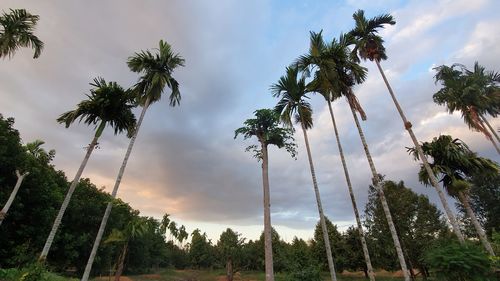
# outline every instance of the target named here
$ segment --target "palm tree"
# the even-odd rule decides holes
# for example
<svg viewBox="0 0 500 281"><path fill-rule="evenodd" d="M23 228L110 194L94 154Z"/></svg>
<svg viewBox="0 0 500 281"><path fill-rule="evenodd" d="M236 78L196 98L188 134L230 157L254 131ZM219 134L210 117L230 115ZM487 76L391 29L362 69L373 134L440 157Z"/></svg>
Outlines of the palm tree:
<svg viewBox="0 0 500 281"><path fill-rule="evenodd" d="M440 81L443 87L433 95L433 99L437 104L446 106L450 115L456 111L460 111L465 122L470 129L481 132L490 140L500 155L500 150L497 144L492 137L492 133L498 142L500 142L499 138L495 131L484 116L487 114L496 118L500 112L500 74L493 71L486 71L484 67L475 62L473 71L468 70L466 67L460 64L453 64L451 67L444 65L434 68L437 72L435 76L436 83Z"/></svg>
<svg viewBox="0 0 500 281"><path fill-rule="evenodd" d="M60 123L64 123L67 129L71 124L77 120L82 121L88 125L95 125L96 130L93 138L87 149L86 154L69 188L64 200L56 217L39 259L43 261L46 259L62 219L82 174L91 155L96 146L101 135L107 124L110 125L114 130L115 135L124 131L130 136L136 123L136 119L132 112L133 106L131 96L119 85L115 82L107 82L102 78L94 78L94 82L89 84L94 88L91 89L87 99L79 103L76 109L64 113L56 120Z"/></svg>
<svg viewBox="0 0 500 281"><path fill-rule="evenodd" d="M458 139L454 139L448 135L442 135L437 138L434 138L432 142L424 142L421 146L424 153L433 159L431 166L435 174L440 176L440 180L450 196L458 199L465 209L473 224L483 245L490 255L495 256L492 246L488 241L485 233L480 224L469 203L468 191L470 187L470 179L475 176L488 177L499 175L499 166L494 162L485 158L479 157L473 152L469 148L464 142ZM424 168L422 166L419 175L419 180L427 186L430 182L429 177ZM410 147L409 152L418 160L419 156L415 149Z"/></svg>
<svg viewBox="0 0 500 281"><path fill-rule="evenodd" d="M39 15L32 15L24 9L10 9L10 13L3 12L0 16L0 57L7 57L11 58L20 47L30 47L34 49L34 54L33 58L37 58L39 57L44 46L44 44L38 37L32 34L39 19Z"/></svg>
<svg viewBox="0 0 500 281"><path fill-rule="evenodd" d="M353 75L351 77L356 79L362 82L366 76L366 69L351 61L348 56L347 47L345 43L349 39L341 34L339 42L334 38L330 44L324 43L322 31L318 33L310 32L310 44L309 53L300 57L296 62L297 67L304 72L307 76L314 70L314 80L310 83L312 90L321 94L325 99L329 110L342 164L347 185L356 220L368 273L370 280L374 281L375 277L360 217L347 166L334 115L331 103L335 99L340 97L340 85L342 82L341 76L345 73L338 72L338 70L349 68Z"/></svg>
<svg viewBox="0 0 500 281"><path fill-rule="evenodd" d="M15 173L17 177L17 180L13 190L10 195L6 203L0 212L0 225L1 225L6 216L9 209L24 179L28 174L29 176L29 172L26 172L22 174L20 174L19 170L16 170Z"/></svg>
<svg viewBox="0 0 500 281"><path fill-rule="evenodd" d="M387 87L391 97L399 113L405 128L408 132L415 146L421 160L429 176L431 183L436 190L455 233L461 243L463 243L464 239L457 222L446 200L445 195L436 178L426 158L412 129L412 125L407 119L384 73L380 64L380 60L385 60L387 57L383 43L383 39L377 34L379 29L384 27L385 24L394 25L395 23L392 16L388 14L377 16L369 20L365 18L363 10L358 10L353 16L356 25L354 29L349 32L355 38L356 42L352 52L353 58L358 61L360 56L363 60L368 59L375 62L382 77Z"/></svg>
<svg viewBox="0 0 500 281"><path fill-rule="evenodd" d="M280 98L274 110L281 115L282 122L287 126L292 127L293 123L292 118L294 118L296 123L300 123L303 132L309 163L317 204L326 252L331 277L333 281L337 281L333 260L329 238L324 215L318 186L311 154L307 133L307 129L311 129L313 125L312 118L312 109L310 104L306 101L307 87L304 76L298 79L298 69L295 67L287 67L286 71L286 75L281 77L277 83L272 85L271 90L274 97Z"/></svg>
<svg viewBox="0 0 500 281"><path fill-rule="evenodd" d="M294 139L292 138L293 130L288 128L281 128L279 125L280 121L280 117L275 111L268 109L260 109L255 111L255 118L246 120L243 127L238 128L235 132L235 139L240 133L246 139L253 137L257 138L261 148L255 145L248 146L246 151L253 151L257 159L262 161L263 195L264 215L265 273L266 271L266 281L274 281L273 261L272 250L272 232L270 208L270 196L269 185L268 168L269 164L268 159L268 145L274 145L280 148L285 148L293 157L296 155Z"/></svg>
<svg viewBox="0 0 500 281"><path fill-rule="evenodd" d="M123 272L125 259L127 254L129 243L132 240L140 237L147 233L149 226L148 221L141 217L133 217L127 224L124 230L121 231L114 228L111 233L105 241L105 243L123 243L122 250L118 258L114 280L119 281L121 276Z"/></svg>
<svg viewBox="0 0 500 281"><path fill-rule="evenodd" d="M111 195L115 199L119 187L130 155L146 112L150 104L159 101L166 86L170 88L172 91L169 97L170 101L170 106L175 106L179 104L181 97L179 90L179 84L172 76L173 70L179 66L184 66L184 60L180 55L173 52L170 45L160 39L158 51L154 54L149 51L143 51L136 53L131 57L129 57L127 64L131 70L142 74L137 84L135 84L131 90L135 96L137 101L142 107L142 111L138 121L121 166ZM81 281L87 281L89 277L92 265L112 208L112 204L110 201L107 206L88 261Z"/></svg>

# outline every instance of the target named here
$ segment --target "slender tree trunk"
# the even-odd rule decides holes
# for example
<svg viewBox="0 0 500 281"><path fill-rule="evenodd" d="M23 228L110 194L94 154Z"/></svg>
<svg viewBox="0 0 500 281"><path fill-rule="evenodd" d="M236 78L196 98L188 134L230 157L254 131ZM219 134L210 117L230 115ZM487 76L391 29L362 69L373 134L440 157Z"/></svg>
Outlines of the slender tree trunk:
<svg viewBox="0 0 500 281"><path fill-rule="evenodd" d="M500 144L500 139L497 133L496 132L484 116L483 114L480 114L480 117L482 120L487 126L490 130L491 132L495 137L498 143L499 142Z"/></svg>
<svg viewBox="0 0 500 281"><path fill-rule="evenodd" d="M45 262L58 229L60 225L65 212L70 202L72 196L79 182L81 176L94 149L97 144L97 142L103 131L107 122L101 121L100 125L91 142L87 149L86 155L85 156L70 186L63 202L57 215L55 219L51 230L48 236L44 246L41 255L40 253L39 261Z"/></svg>
<svg viewBox="0 0 500 281"><path fill-rule="evenodd" d="M6 203L0 212L0 225L1 225L6 216L7 213L16 196L17 193L24 179L28 174L29 176L29 172L26 172L21 175L18 170L15 171L17 178L17 180L13 190L10 195Z"/></svg>
<svg viewBox="0 0 500 281"><path fill-rule="evenodd" d="M130 155L136 139L147 109L149 105L150 99L148 98L143 108L139 119L136 126L135 131L131 139L127 150L118 174L111 196L113 200L116 196L119 187ZM101 240L112 208L112 201L108 202L108 203L100 225L96 238L81 281L88 281L93 263Z"/></svg>
<svg viewBox="0 0 500 281"><path fill-rule="evenodd" d="M264 140L261 140L262 160L263 191L264 218L265 257L265 269L266 281L274 281L273 263L272 246L272 229L271 225L270 204L270 193L268 171L268 152L267 145Z"/></svg>
<svg viewBox="0 0 500 281"><path fill-rule="evenodd" d="M479 114L479 115L483 122L484 123L486 124L490 131L495 137L498 143L499 141L500 143L500 139L499 137L495 131L484 116L481 114ZM495 148L498 154L499 153L500 155L500 149L495 141L491 137L489 138Z"/></svg>
<svg viewBox="0 0 500 281"><path fill-rule="evenodd" d="M124 266L124 264L128 248L128 241L127 241L124 246L121 254L120 255L119 260L117 264L117 269L115 275L114 281L120 281L120 278L123 272Z"/></svg>
<svg viewBox="0 0 500 281"><path fill-rule="evenodd" d="M396 252L398 257L399 261L405 280L406 281L410 281L410 275L407 268L406 263L398 236L392 217L385 195L379 175L376 169L363 132L354 108L350 106L351 111L360 136L367 159L372 173L373 179L373 183L378 193L391 234Z"/></svg>
<svg viewBox="0 0 500 281"><path fill-rule="evenodd" d="M233 267L232 260L230 257L227 261L226 266L226 271L227 281L233 281Z"/></svg>
<svg viewBox="0 0 500 281"><path fill-rule="evenodd" d="M439 184L437 179L430 166L426 157L423 152L419 143L412 129L412 125L407 119L402 109L399 104L391 87L378 60L374 60L384 81L387 87L391 97L399 113L404 124L405 128L408 132L414 144L418 154L429 176L431 183L436 190L447 215L449 221L452 226L454 232L458 239L459 239L460 243L464 243L464 238L461 232L455 217L452 212L449 206L442 188Z"/></svg>
<svg viewBox="0 0 500 281"><path fill-rule="evenodd" d="M491 256L495 256L494 250L493 249L487 238L487 237L478 220L470 205L468 195L461 191L457 193L460 201L466 210L467 214L470 218L474 226L483 245L487 251Z"/></svg>
<svg viewBox="0 0 500 281"><path fill-rule="evenodd" d="M332 108L330 99L327 102L332 121L333 126L341 160L351 200L357 224L358 231L359 231L362 248L367 268L367 276L371 281L375 281L375 276L372 265L367 245L358 210L351 182L350 177L345 159L337 127Z"/></svg>
<svg viewBox="0 0 500 281"><path fill-rule="evenodd" d="M311 153L307 134L306 129L303 123L302 119L301 125L304 136L306 148L308 156L309 164L311 172L318 210L320 218L320 223L322 228L322 232L325 245L328 264L332 281L337 281L333 260L329 237L325 219L318 186L317 182Z"/></svg>

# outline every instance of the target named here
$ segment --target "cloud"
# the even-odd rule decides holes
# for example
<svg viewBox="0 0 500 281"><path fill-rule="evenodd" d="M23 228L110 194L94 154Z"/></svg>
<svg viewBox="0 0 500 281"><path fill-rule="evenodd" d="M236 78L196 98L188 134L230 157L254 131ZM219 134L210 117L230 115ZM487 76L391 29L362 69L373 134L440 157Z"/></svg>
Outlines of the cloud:
<svg viewBox="0 0 500 281"><path fill-rule="evenodd" d="M125 62L135 52L156 47L159 39L166 39L186 60L186 66L175 70L174 77L181 83L181 107L171 108L165 98L149 108L130 159L118 195L146 215L158 217L168 212L191 229L206 227L212 240L229 225L249 237L259 237L262 226L262 192L260 163L243 149L252 141L234 140L234 131L258 108L273 107L276 102L269 93L269 85L277 81L288 64L308 49L310 31L324 30L326 39L352 27L351 15L358 8L366 8L368 17L389 11L394 14L398 23L382 32L386 40L389 59L381 63L420 141L427 141L440 134L449 133L462 139L482 155L499 160L490 144L478 133L470 132L457 115L449 115L432 101L432 94L437 90L430 67L442 63L484 61L491 70L496 68L500 55L495 50L500 41L494 30L499 23L494 12L499 9L497 2L489 1L413 1L338 2L320 2L306 6L290 2L286 4L262 0L247 2L225 0L216 2L184 1L161 3L154 1L89 1L79 3L64 1L41 2L8 0L0 2L0 9L23 6L41 17L36 33L47 45L40 58L33 61L31 50L21 50L10 60L0 61L0 111L6 116L13 116L25 142L38 138L46 141L46 147L58 150L54 164L71 178L83 157L85 147L92 137L92 128L77 124L65 129L54 121L59 114L74 107L88 91L91 79L98 75L127 87L137 82L138 75L129 71ZM419 166L407 153L405 148L413 145L406 132L374 64L366 62L369 72L367 81L354 89L369 118L361 123L378 171L393 180L403 180L417 192L426 194L437 203L435 192L419 184L416 173ZM274 148L270 150L270 174L273 223L290 239L296 234L302 237L312 236L318 216L302 133L298 127L295 137L299 146L298 160L292 160L286 152ZM336 223L344 227L355 222L328 110L322 98L313 96L315 127L308 132L325 213ZM371 175L351 113L345 101L340 100L333 105L359 209L365 207ZM98 150L94 152L84 174L99 186L112 187L129 139L105 131ZM379 4L383 3L387 10L381 12ZM500 126L499 121L492 120L493 126Z"/></svg>

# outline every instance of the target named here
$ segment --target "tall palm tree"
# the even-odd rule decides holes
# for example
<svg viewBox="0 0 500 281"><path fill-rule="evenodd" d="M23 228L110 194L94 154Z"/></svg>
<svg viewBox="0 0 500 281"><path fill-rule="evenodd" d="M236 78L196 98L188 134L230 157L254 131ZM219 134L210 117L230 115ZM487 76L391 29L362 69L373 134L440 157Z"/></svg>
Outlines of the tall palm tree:
<svg viewBox="0 0 500 281"><path fill-rule="evenodd" d="M135 96L137 101L142 107L141 113L121 166L111 195L115 199L119 187L130 155L146 112L150 104L160 100L165 87L171 88L170 101L170 106L175 106L179 104L181 98L178 82L173 78L172 73L175 68L180 66L184 66L184 59L178 54L173 52L170 45L162 40L159 40L159 47L154 54L149 51L142 51L129 57L127 64L132 71L142 74L139 80L131 90ZM109 201L104 214L93 247L81 281L87 281L89 277L92 265L111 211L112 203Z"/></svg>
<svg viewBox="0 0 500 281"><path fill-rule="evenodd" d="M19 170L16 170L15 173L17 177L17 180L12 192L11 193L6 203L2 209L0 211L0 225L1 225L6 216L7 213L10 207L13 202L16 195L24 179L28 174L29 176L29 172L26 172L22 174L20 174Z"/></svg>
<svg viewBox="0 0 500 281"><path fill-rule="evenodd" d="M10 57L11 58L18 49L22 47L30 47L34 49L34 54L33 58L37 58L39 57L44 46L44 44L38 37L32 34L39 19L39 15L32 15L24 9L10 9L10 13L3 12L0 16L0 58Z"/></svg>
<svg viewBox="0 0 500 281"><path fill-rule="evenodd" d="M307 75L314 71L314 79L310 84L311 90L319 93L324 97L329 110L338 148L351 201L356 220L363 252L367 268L368 275L371 281L375 281L375 277L361 221L346 162L331 103L335 99L340 97L340 87L343 82L341 78L344 73L337 72L343 68L350 68L353 77L362 82L366 76L366 69L349 60L346 43L344 44L348 39L342 34L338 43L335 37L329 45L323 40L322 31L318 33L310 32L310 44L309 53L300 57L296 62L297 67Z"/></svg>
<svg viewBox="0 0 500 281"><path fill-rule="evenodd" d="M77 185L89 159L101 136L103 131L107 125L111 126L114 130L115 135L124 131L130 136L135 126L136 120L132 111L133 105L131 96L119 85L115 82L107 82L102 78L94 78L94 82L89 84L94 88L91 89L87 99L79 103L76 109L64 113L56 120L60 123L64 123L67 129L71 124L77 120L82 121L88 125L95 125L96 130L93 138L87 149L86 154L69 188L64 200L56 217L41 254L39 260L43 261L46 259L62 219Z"/></svg>
<svg viewBox="0 0 500 281"><path fill-rule="evenodd" d="M360 56L364 61L368 59L375 62L382 77L388 89L390 95L404 124L405 129L407 130L413 142L421 160L429 176L432 185L436 190L447 215L448 219L452 226L454 232L462 244L464 239L457 222L446 200L445 194L431 168L426 157L423 152L415 135L412 129L412 125L407 119L388 81L380 64L380 60L386 60L387 56L383 43L383 39L377 34L379 29L388 24L393 25L396 23L391 15L387 14L380 15L368 20L365 16L363 10L359 10L352 15L356 25L354 29L349 32L356 40L352 53L354 59L358 61Z"/></svg>
<svg viewBox="0 0 500 281"><path fill-rule="evenodd" d="M444 65L434 68L436 70L435 81L441 83L443 87L437 92L433 96L434 101L440 105L445 104L450 115L456 111L460 111L465 122L470 129L481 132L491 141L498 153L500 153L500 149L495 141L492 137L493 134L499 143L500 139L485 117L486 114L496 118L500 112L500 74L493 71L486 71L484 67L475 62L473 71L468 70L464 65L454 63L451 67Z"/></svg>
<svg viewBox="0 0 500 281"><path fill-rule="evenodd" d="M255 111L255 118L246 120L243 127L238 128L235 132L235 139L240 133L246 139L253 137L257 138L261 148L255 145L248 146L246 150L255 152L255 156L259 161L262 160L263 195L264 215L265 273L266 271L266 281L274 281L273 261L272 250L272 232L270 208L270 196L268 170L269 163L268 156L268 145L274 145L280 148L285 148L294 157L296 153L294 140L292 136L294 130L287 128L282 128L279 126L280 120L278 113L269 109L261 109Z"/></svg>
<svg viewBox="0 0 500 281"><path fill-rule="evenodd" d="M329 238L318 186L308 139L307 130L313 126L311 105L306 101L307 87L304 76L298 79L298 69L295 67L288 67L286 70L286 75L281 77L277 83L270 86L274 97L280 98L274 110L281 115L282 122L289 127L293 127L293 123L292 119L294 118L296 123L300 123L303 132L309 163L318 209L326 251L327 259L332 280L337 281L333 260Z"/></svg>
<svg viewBox="0 0 500 281"><path fill-rule="evenodd" d="M431 166L436 175L440 175L440 181L450 196L458 199L465 209L473 224L483 245L490 255L495 256L493 249L487 238L487 237L469 203L468 191L470 186L469 180L474 176L489 177L498 175L499 171L499 165L488 159L478 156L473 152L469 148L464 142L458 139L454 139L448 135L442 135L437 138L434 138L432 142L424 142L421 146L424 153L433 159ZM419 175L419 180L426 185L430 183L429 177L424 168L422 166ZM415 148L410 148L409 151L418 161L419 156Z"/></svg>

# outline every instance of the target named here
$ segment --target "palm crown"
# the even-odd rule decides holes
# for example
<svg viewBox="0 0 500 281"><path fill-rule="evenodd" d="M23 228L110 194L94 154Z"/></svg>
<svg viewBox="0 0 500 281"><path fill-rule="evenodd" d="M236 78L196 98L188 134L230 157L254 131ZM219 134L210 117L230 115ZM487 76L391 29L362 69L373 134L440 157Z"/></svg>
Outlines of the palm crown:
<svg viewBox="0 0 500 281"><path fill-rule="evenodd" d="M441 175L441 182L451 196L456 196L459 191L463 191L468 187L467 180L474 176L480 175L482 176L497 175L499 171L499 166L494 162L485 158L477 156L477 154L471 151L465 143L459 139L454 139L448 135L442 135L437 138L434 138L432 142L424 142L421 146L425 155L432 157L433 161L430 166L436 175ZM419 180L427 185L431 183L428 174L422 166L419 175ZM407 150L417 159L420 159L414 147Z"/></svg>
<svg viewBox="0 0 500 281"><path fill-rule="evenodd" d="M137 97L138 102L143 105L144 105L148 99L150 103L160 100L162 92L167 85L172 91L169 98L171 107L179 104L181 97L179 90L179 83L172 77L172 73L175 68L179 66L184 66L184 59L178 54L173 52L170 45L162 40L160 39L158 51L154 54L149 51L143 51L136 53L128 59L127 63L131 71L143 74L140 78L138 83L133 87L133 91Z"/></svg>
<svg viewBox="0 0 500 281"><path fill-rule="evenodd" d="M32 47L34 50L34 54L33 58L38 58L40 55L44 45L42 41L33 34L36 24L39 19L39 15L32 15L24 9L10 9L10 13L4 12L0 17L0 57L4 57L8 56L10 58L15 52L15 51L21 47Z"/></svg>
<svg viewBox="0 0 500 281"><path fill-rule="evenodd" d="M251 119L247 119L244 123L245 126L235 130L235 139L240 133L246 139L256 136L262 145L275 145L279 148L285 147L288 152L294 157L296 154L294 139L292 136L293 130L288 128L283 128L279 127L279 121L280 117L277 112L269 109L260 109L255 111L255 118ZM253 150L255 152L258 159L262 159L262 151L253 145L247 147L247 151Z"/></svg>
<svg viewBox="0 0 500 281"><path fill-rule="evenodd" d="M383 28L385 24L393 25L396 23L391 14L383 14L370 19L366 18L363 10L359 10L353 14L353 18L355 21L355 28L348 33L356 39L355 47L353 49L353 57L359 60L357 53L364 60L368 59L372 61L375 60L379 61L388 59L383 45L384 41L378 34L378 29Z"/></svg>
<svg viewBox="0 0 500 281"><path fill-rule="evenodd" d="M275 111L280 114L282 122L289 127L293 126L292 118L295 118L295 122L300 123L307 129L312 128L313 124L312 119L312 108L310 103L306 101L308 89L304 76L298 78L298 67L287 67L285 76L280 77L279 81L270 87L274 97L278 97L280 99L275 107Z"/></svg>
<svg viewBox="0 0 500 281"><path fill-rule="evenodd" d="M349 34L340 34L338 41L335 37L330 44L324 42L321 33L311 32L309 53L300 57L295 62L298 68L307 76L314 70L314 78L308 86L310 91L318 92L323 95L326 100L332 101L342 96L346 97L351 106L360 113L363 120L366 120L366 115L352 91L352 87L356 84L362 83L366 79L367 69L359 65L350 55L350 50L348 46L354 43L354 37Z"/></svg>
<svg viewBox="0 0 500 281"><path fill-rule="evenodd" d="M83 101L78 104L76 109L64 113L56 120L60 123L64 123L67 128L76 120L82 121L86 124L99 126L99 123L106 123L113 126L115 135L126 130L130 137L135 127L136 121L135 117L131 110L134 106L132 103L132 99L131 95L115 82L107 82L102 78L94 78L94 82L89 84L93 87L87 97L89 98ZM96 134L100 134L99 130Z"/></svg>
<svg viewBox="0 0 500 281"><path fill-rule="evenodd" d="M475 62L473 71L468 70L466 67L460 64L454 64L450 66L443 65L435 68L436 72L435 78L436 82L440 82L443 87L437 92L433 96L434 101L440 105L446 105L448 111L452 113L456 111L460 111L465 122L469 127L477 131L483 132L488 138L492 137L483 125L479 116L486 113L496 118L500 112L500 74L493 71L486 71L484 67Z"/></svg>

